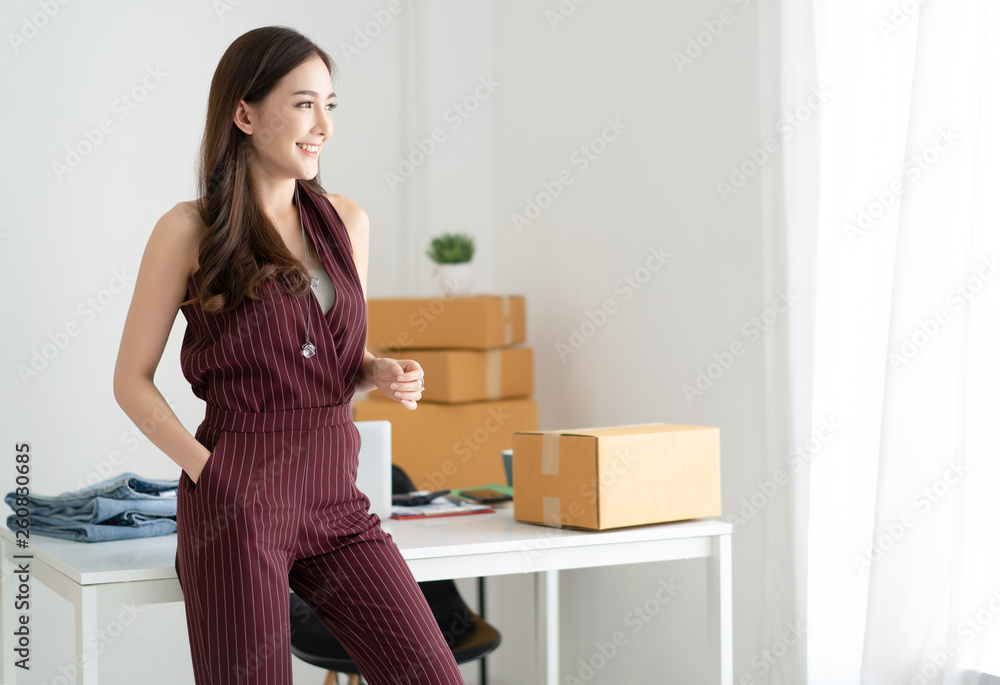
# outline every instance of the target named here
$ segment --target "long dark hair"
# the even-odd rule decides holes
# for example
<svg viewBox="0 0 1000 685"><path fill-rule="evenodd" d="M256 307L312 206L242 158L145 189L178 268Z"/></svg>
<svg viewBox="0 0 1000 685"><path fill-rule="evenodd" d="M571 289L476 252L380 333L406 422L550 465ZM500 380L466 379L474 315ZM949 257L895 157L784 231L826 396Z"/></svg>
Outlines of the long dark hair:
<svg viewBox="0 0 1000 685"><path fill-rule="evenodd" d="M198 211L208 230L199 242L199 271L201 278L197 297L183 301L181 307L199 300L205 312L223 312L235 309L245 296L258 301L262 299L259 288L267 280L281 281L288 277L285 290L298 296L308 292L309 278L301 264L288 250L277 229L261 206L251 175L250 162L253 150L250 138L232 120L240 99L255 105L262 102L284 75L314 56L320 56L333 76L336 66L328 54L296 30L282 26L269 26L251 30L238 37L227 49L216 68L210 88L205 129L200 152ZM302 180L303 184L315 193L325 193L318 175L314 179Z"/></svg>

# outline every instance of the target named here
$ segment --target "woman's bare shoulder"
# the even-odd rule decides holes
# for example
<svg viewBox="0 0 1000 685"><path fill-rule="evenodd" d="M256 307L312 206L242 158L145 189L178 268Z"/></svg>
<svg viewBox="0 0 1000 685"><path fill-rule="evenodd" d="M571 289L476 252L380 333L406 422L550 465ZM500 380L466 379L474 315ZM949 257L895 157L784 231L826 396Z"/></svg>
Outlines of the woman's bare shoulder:
<svg viewBox="0 0 1000 685"><path fill-rule="evenodd" d="M196 200L178 202L160 218L154 231L162 231L161 240L168 241L174 246L174 250L185 255L185 261L188 265L188 276L193 275L199 267L198 260L198 248L201 239L207 229L199 210Z"/></svg>
<svg viewBox="0 0 1000 685"><path fill-rule="evenodd" d="M344 195L323 193L333 206L339 216L350 234L355 235L361 232L366 232L369 228L369 217L362 207Z"/></svg>
<svg viewBox="0 0 1000 685"><path fill-rule="evenodd" d="M341 195L333 194L323 194L334 207L344 224L351 244L352 254L361 282L363 294L367 298L366 284L369 241L369 218L365 211L356 203Z"/></svg>
<svg viewBox="0 0 1000 685"><path fill-rule="evenodd" d="M187 228L200 234L207 228L203 220L196 200L178 202L168 213L173 212L180 219L188 224Z"/></svg>
<svg viewBox="0 0 1000 685"><path fill-rule="evenodd" d="M153 248L151 258L157 261L170 262L170 272L175 269L184 271L185 279L190 278L198 268L198 246L207 228L201 218L197 203L193 201L179 202L165 212L157 221L149 238L149 246Z"/></svg>

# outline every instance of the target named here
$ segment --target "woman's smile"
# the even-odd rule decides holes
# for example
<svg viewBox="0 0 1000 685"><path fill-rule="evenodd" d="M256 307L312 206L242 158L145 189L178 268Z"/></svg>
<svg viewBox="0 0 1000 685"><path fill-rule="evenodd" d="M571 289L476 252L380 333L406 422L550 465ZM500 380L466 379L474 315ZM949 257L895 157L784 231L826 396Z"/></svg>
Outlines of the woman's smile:
<svg viewBox="0 0 1000 685"><path fill-rule="evenodd" d="M317 158L320 146L316 145L312 145L300 143L296 143L296 147L297 147L307 156L311 158Z"/></svg>

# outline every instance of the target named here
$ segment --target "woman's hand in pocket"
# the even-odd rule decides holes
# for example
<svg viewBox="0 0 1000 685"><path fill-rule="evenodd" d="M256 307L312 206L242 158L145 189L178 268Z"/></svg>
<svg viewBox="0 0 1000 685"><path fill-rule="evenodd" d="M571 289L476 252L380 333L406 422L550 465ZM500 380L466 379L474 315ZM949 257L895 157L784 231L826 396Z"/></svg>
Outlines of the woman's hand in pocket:
<svg viewBox="0 0 1000 685"><path fill-rule="evenodd" d="M198 482L199 481L209 458L211 458L212 452L209 452L202 463L197 467L197 471L193 477L189 472L189 478L195 486Z"/></svg>

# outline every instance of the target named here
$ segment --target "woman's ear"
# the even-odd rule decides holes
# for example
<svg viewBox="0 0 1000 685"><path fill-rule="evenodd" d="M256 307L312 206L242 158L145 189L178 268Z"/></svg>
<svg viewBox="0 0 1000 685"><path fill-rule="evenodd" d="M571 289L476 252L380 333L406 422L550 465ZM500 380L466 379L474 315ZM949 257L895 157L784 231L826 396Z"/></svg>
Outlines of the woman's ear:
<svg viewBox="0 0 1000 685"><path fill-rule="evenodd" d="M252 119L257 115L248 104L242 99L238 104L233 119L235 125L248 135L253 134L253 123Z"/></svg>

